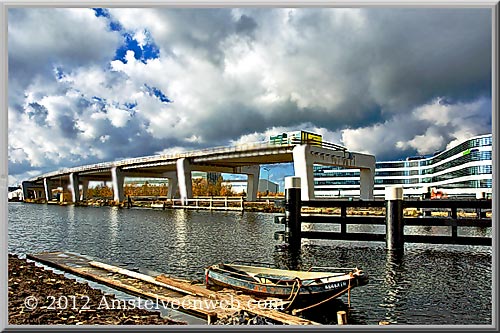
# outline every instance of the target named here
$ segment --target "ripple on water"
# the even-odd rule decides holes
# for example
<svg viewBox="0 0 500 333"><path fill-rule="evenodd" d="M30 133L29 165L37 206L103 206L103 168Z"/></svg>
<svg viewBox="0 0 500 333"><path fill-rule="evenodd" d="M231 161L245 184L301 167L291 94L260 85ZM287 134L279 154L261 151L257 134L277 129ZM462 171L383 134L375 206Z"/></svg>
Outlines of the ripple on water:
<svg viewBox="0 0 500 333"><path fill-rule="evenodd" d="M276 225L271 214L253 213L169 210L121 209L106 207L96 208L8 203L9 252L22 254L58 250L82 253L107 263L126 265L144 272L159 272L190 279L203 279L203 267L217 262L238 260L272 262L281 267L286 267L294 262L301 267L307 268L311 266L360 267L370 275L369 285L352 289L349 323L364 325L376 325L383 320L396 324L425 325L491 325L492 301L491 247L444 246L406 244L404 256L388 255L382 243L345 242L339 241L304 241L300 257L295 258L273 238L274 232L284 228ZM324 308L311 311L306 315L324 323L336 324L336 309L346 309L347 297L343 297Z"/></svg>

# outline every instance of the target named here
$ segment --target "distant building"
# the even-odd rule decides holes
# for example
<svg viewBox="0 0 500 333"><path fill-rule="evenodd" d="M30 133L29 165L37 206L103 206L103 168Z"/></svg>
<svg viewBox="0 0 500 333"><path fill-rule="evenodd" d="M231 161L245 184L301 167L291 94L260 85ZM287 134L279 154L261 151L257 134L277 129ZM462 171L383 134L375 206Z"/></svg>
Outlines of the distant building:
<svg viewBox="0 0 500 333"><path fill-rule="evenodd" d="M221 174L220 172L205 172L193 171L192 174L192 179L197 179L201 178L206 180L210 183L212 184L216 184Z"/></svg>
<svg viewBox="0 0 500 333"><path fill-rule="evenodd" d="M147 184L151 186L159 186L168 185L168 180L165 178L130 178L126 177L124 181L124 185L139 186L143 186L143 185Z"/></svg>
<svg viewBox="0 0 500 333"><path fill-rule="evenodd" d="M386 186L403 186L404 196L420 196L428 192L432 189L440 191L450 197L490 197L492 192L492 135L488 134L471 138L447 150L438 152L431 156L417 156L409 157L402 161L384 161L376 162L374 196L384 196ZM319 197L359 196L359 182L360 174L358 169L345 169L341 167L337 167L314 165L315 196Z"/></svg>
<svg viewBox="0 0 500 333"><path fill-rule="evenodd" d="M141 186L147 184L151 186L168 186L168 178L146 178L132 177L130 178L126 177L124 181L124 185ZM215 184L222 173L216 172L203 172L193 171L192 174L192 179L208 179L209 183Z"/></svg>
<svg viewBox="0 0 500 333"><path fill-rule="evenodd" d="M222 183L223 186L231 186L231 190L235 193L239 194L244 192L247 193L247 180L242 180L237 179L233 180L224 180ZM273 182L266 179L259 179L258 193L259 192L265 193L267 190L270 193L279 193L279 184Z"/></svg>
<svg viewBox="0 0 500 333"><path fill-rule="evenodd" d="M22 189L16 188L18 189L16 189L12 191L8 192L8 201L23 201L23 193Z"/></svg>
<svg viewBox="0 0 500 333"><path fill-rule="evenodd" d="M279 184L273 182L266 179L259 179L259 183L258 190L260 192L264 192L268 191L270 193L278 193L279 191Z"/></svg>

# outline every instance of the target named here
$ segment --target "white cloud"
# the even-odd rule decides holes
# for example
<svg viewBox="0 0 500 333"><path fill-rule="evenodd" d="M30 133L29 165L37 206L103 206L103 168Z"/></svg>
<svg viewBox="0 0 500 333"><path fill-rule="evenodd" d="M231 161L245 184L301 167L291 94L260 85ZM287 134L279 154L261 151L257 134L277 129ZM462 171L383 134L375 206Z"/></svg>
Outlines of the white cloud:
<svg viewBox="0 0 500 333"><path fill-rule="evenodd" d="M438 150L442 149L445 143L446 143L443 137L438 132L437 128L432 127L428 128L424 135L417 135L407 142L399 141L395 146L404 150L410 148L414 149L421 155L425 155L433 153Z"/></svg>
<svg viewBox="0 0 500 333"><path fill-rule="evenodd" d="M120 128L120 127L124 127L130 119L131 117L129 112L128 111L112 107L111 107L107 110L109 118L108 116L108 118L113 125L114 126Z"/></svg>
<svg viewBox="0 0 500 333"><path fill-rule="evenodd" d="M110 31L108 18L95 16L91 9L9 9L9 134L10 172L22 174L30 165L51 168L164 152L267 140L270 135L301 129L323 134L324 140L345 145L351 150L375 154L378 159L397 158L408 154L431 152L452 141L491 131L491 35L489 11L445 10L304 8L286 9L237 8L233 9L110 8L111 19L123 27L121 32ZM154 42L159 50L159 58L136 60L133 51L127 51L124 61L114 59L116 51L124 41L122 32L127 32L142 46ZM172 103L162 102L152 91L153 87L165 95Z"/></svg>

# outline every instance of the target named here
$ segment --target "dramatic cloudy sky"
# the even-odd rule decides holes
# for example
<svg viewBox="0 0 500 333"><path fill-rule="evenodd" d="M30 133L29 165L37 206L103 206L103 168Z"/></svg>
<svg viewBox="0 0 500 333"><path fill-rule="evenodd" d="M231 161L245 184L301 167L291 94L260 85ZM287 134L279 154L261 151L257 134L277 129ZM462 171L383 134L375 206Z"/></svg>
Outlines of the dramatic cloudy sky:
<svg viewBox="0 0 500 333"><path fill-rule="evenodd" d="M395 8L325 9L165 9L47 9L19 8L8 11L8 130L9 184L56 169L132 157L266 140L271 134L300 129L321 133L326 140L347 146L350 150L375 154L378 160L399 159L411 155L429 154L472 136L491 132L491 15L489 9L399 9ZM278 180L287 173L286 168L272 167L270 180Z"/></svg>

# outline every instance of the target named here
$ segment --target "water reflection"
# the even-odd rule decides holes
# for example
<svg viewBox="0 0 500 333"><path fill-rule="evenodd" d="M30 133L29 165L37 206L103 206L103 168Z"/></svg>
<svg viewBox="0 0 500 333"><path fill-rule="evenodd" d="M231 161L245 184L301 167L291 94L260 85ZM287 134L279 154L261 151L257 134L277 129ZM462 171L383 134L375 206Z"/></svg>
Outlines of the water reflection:
<svg viewBox="0 0 500 333"><path fill-rule="evenodd" d="M175 220L174 227L172 232L175 237L175 251L174 251L177 255L177 264L182 267L188 266L188 259L185 253L186 251L191 252L187 247L187 236L187 224L189 217L189 211L181 209L182 210L176 210L174 215L175 217L174 222Z"/></svg>
<svg viewBox="0 0 500 333"><path fill-rule="evenodd" d="M384 282L386 291L386 294L380 306L385 308L385 313L384 320L396 324L398 321L401 304L404 300L409 286L405 281L406 269L403 258L404 256L404 251L387 251L385 267L385 278Z"/></svg>
<svg viewBox="0 0 500 333"><path fill-rule="evenodd" d="M301 247L291 246L287 244L283 244L275 246L275 251L274 255L275 255L274 261L277 267L280 268L292 270L299 270L303 269L302 266L302 262Z"/></svg>
<svg viewBox="0 0 500 333"><path fill-rule="evenodd" d="M68 205L70 206L67 206L67 214L68 222L73 223L75 222L75 209L76 207L72 205Z"/></svg>
<svg viewBox="0 0 500 333"><path fill-rule="evenodd" d="M118 249L118 243L119 221L119 214L118 207L112 207L109 212L109 236L110 246L113 252L114 251Z"/></svg>

